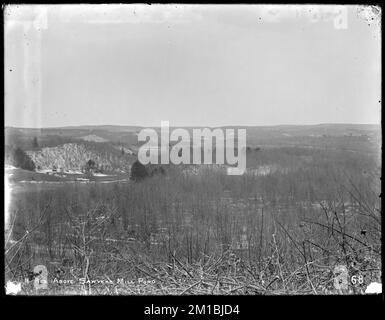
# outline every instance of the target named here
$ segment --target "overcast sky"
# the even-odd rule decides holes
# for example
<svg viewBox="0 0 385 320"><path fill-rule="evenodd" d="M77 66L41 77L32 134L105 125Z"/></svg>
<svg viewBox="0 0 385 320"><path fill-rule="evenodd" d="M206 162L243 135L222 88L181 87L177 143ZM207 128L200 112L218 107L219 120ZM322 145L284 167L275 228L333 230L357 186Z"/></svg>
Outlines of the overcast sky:
<svg viewBox="0 0 385 320"><path fill-rule="evenodd" d="M379 16L376 8L349 6L342 7L330 6L196 6L112 5L114 6L15 6L7 7L5 13L5 126L42 127L115 124L121 125L159 126L161 120L169 120L171 126L266 125L285 124L352 123L380 123L381 53Z"/></svg>

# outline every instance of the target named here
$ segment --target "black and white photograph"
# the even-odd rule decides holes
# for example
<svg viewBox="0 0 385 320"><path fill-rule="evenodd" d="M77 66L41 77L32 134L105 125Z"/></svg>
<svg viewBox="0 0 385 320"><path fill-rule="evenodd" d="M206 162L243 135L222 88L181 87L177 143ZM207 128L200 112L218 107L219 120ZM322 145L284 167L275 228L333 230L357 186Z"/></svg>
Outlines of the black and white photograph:
<svg viewBox="0 0 385 320"><path fill-rule="evenodd" d="M381 187L382 154L381 115L381 38L382 6L376 5L171 4L9 4L3 6L4 54L4 296L320 296L382 295L382 244ZM150 304L140 312L145 315L166 315L172 318L178 315L239 315L238 305L192 305L185 309Z"/></svg>

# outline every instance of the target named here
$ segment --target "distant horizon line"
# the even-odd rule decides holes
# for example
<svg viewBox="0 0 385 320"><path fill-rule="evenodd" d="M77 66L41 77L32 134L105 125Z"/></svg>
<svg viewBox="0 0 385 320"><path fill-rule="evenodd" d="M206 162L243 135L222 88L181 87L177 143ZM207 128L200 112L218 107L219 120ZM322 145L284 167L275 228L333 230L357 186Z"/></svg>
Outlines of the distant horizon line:
<svg viewBox="0 0 385 320"><path fill-rule="evenodd" d="M237 124L221 125L212 126L206 125L195 126L191 125L175 125L169 127L171 128L212 128L235 127L283 127L314 126L337 125L344 125L363 126L367 125L374 126L381 126L381 123L342 123L340 122L336 123L329 122L325 123L303 124L286 124L264 125L241 125ZM20 129L36 129L34 130L43 129L68 129L84 127L128 127L151 128L160 128L160 125L151 125L147 126L139 125L131 125L109 124L86 124L84 125L77 125L57 126L35 127L5 126L4 127L5 129L9 128Z"/></svg>

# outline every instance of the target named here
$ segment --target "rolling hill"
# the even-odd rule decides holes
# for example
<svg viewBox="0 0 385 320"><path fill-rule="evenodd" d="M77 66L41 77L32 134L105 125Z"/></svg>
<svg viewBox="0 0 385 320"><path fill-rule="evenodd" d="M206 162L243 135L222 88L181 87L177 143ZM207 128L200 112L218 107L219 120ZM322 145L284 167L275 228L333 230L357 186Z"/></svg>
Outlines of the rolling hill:
<svg viewBox="0 0 385 320"><path fill-rule="evenodd" d="M111 145L104 143L80 142L82 143L69 143L61 145L55 147L43 148L40 150L26 151L38 169L43 170L51 169L55 168L59 170L71 170L79 171L86 165L87 161L92 160L95 162L98 169L104 172L129 172L130 165L135 159L129 155L122 155L122 153Z"/></svg>

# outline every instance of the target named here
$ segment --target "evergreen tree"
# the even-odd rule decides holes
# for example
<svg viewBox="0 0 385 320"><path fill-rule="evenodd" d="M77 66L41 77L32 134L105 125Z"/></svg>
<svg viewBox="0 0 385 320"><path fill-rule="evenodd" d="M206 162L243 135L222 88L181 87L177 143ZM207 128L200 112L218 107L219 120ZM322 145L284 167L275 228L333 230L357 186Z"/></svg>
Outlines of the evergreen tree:
<svg viewBox="0 0 385 320"><path fill-rule="evenodd" d="M33 139L32 143L32 147L35 149L40 147L39 146L38 141L36 135Z"/></svg>
<svg viewBox="0 0 385 320"><path fill-rule="evenodd" d="M18 146L13 152L13 164L16 168L17 167L27 170L34 171L35 169L35 165L31 158L20 148Z"/></svg>
<svg viewBox="0 0 385 320"><path fill-rule="evenodd" d="M91 160L88 160L84 168L85 168L85 172L91 174L92 174L92 170L93 172L97 167L97 166L94 160L90 159Z"/></svg>
<svg viewBox="0 0 385 320"><path fill-rule="evenodd" d="M144 165L142 164L138 161L138 160L134 162L131 168L131 170L130 179L136 182L138 182L142 180L148 176L148 173Z"/></svg>

